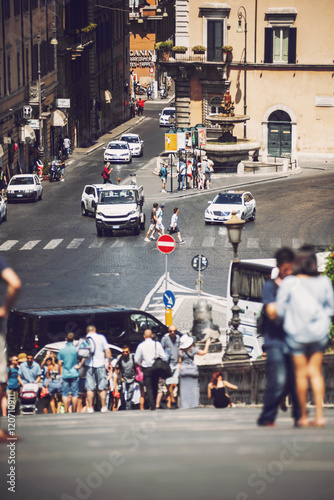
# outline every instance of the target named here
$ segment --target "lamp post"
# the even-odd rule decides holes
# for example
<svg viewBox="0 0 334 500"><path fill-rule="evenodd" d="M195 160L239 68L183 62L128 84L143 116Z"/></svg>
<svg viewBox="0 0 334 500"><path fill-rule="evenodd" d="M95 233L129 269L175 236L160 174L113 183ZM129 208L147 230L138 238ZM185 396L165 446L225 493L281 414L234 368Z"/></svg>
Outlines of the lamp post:
<svg viewBox="0 0 334 500"><path fill-rule="evenodd" d="M232 279L232 296L233 300L232 315L232 328L229 334L229 340L223 357L223 361L248 360L250 357L244 345L242 333L238 329L240 322L240 316L239 318L240 309L237 304L239 299L238 289L239 285L236 272L234 271ZM233 263L238 263L239 259L237 253L239 245L241 241L241 234L245 221L236 216L236 212L232 212L232 218L223 223L227 227L229 242L232 244L234 252Z"/></svg>
<svg viewBox="0 0 334 500"><path fill-rule="evenodd" d="M238 24L237 33L242 33L243 31L245 36L244 59L244 115L247 115L247 15L246 10L244 6L240 6L237 13L238 19ZM244 123L244 139L248 138L247 137L246 120ZM242 29L242 18L244 21L244 29Z"/></svg>

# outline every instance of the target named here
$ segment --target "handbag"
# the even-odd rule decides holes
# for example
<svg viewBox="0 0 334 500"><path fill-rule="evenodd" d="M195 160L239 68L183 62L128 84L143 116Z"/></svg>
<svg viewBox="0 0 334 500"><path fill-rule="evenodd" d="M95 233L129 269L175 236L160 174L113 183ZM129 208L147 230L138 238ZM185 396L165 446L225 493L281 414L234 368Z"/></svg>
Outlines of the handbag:
<svg viewBox="0 0 334 500"><path fill-rule="evenodd" d="M193 364L181 364L180 373L179 372L180 377L184 376L197 378L199 373L197 365Z"/></svg>
<svg viewBox="0 0 334 500"><path fill-rule="evenodd" d="M140 367L138 366L136 367L136 371L135 380L138 382L142 382L144 377L143 374L143 373Z"/></svg>
<svg viewBox="0 0 334 500"><path fill-rule="evenodd" d="M157 373L157 374L160 378L164 379L168 378L172 376L172 371L168 363L161 358L159 357L157 358L156 358L152 366L153 371ZM156 352L156 341L155 343L155 354Z"/></svg>

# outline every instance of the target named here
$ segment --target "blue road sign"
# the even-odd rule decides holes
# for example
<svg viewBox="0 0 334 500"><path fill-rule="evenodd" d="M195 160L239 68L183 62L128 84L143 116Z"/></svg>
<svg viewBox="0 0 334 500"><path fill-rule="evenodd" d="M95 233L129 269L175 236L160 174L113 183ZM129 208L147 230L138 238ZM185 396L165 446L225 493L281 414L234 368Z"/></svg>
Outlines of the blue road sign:
<svg viewBox="0 0 334 500"><path fill-rule="evenodd" d="M168 290L164 293L163 298L163 300L164 304L167 309L172 309L175 304L175 296L172 291Z"/></svg>

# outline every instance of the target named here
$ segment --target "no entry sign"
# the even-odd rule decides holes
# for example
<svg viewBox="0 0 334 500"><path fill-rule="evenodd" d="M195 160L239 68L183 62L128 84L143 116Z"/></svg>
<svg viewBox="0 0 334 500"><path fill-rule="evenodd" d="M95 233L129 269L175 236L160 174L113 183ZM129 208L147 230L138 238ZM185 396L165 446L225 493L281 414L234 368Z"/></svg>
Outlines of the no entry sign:
<svg viewBox="0 0 334 500"><path fill-rule="evenodd" d="M175 248L175 242L172 236L168 235L163 235L158 238L157 243L157 247L160 252L164 254L168 254L172 252Z"/></svg>

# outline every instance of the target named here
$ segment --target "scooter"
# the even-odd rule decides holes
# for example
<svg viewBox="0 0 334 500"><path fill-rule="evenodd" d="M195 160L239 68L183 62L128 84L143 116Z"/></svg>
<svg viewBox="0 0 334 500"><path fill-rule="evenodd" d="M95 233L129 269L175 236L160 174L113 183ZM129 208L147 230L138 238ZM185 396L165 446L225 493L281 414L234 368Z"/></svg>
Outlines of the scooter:
<svg viewBox="0 0 334 500"><path fill-rule="evenodd" d="M168 97L168 93L166 89L165 88L161 88L160 91L160 95L161 99L169 98Z"/></svg>
<svg viewBox="0 0 334 500"><path fill-rule="evenodd" d="M60 181L62 174L61 169L59 165L59 161L60 160L56 159L52 161L49 173L49 182L58 181Z"/></svg>

